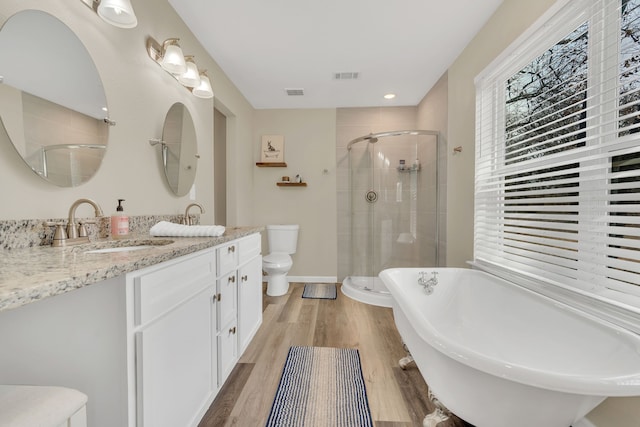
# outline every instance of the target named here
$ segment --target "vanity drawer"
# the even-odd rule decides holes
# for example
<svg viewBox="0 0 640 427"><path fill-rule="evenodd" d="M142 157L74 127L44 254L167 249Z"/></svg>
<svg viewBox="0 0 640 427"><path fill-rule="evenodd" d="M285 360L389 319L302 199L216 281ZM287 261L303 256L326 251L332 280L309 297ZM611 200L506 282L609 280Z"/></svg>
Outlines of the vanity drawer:
<svg viewBox="0 0 640 427"><path fill-rule="evenodd" d="M144 324L152 320L175 307L197 293L209 287L213 288L215 281L215 259L213 249L197 253L197 255L184 257L141 270L131 275L133 280L135 308L135 322L136 326Z"/></svg>
<svg viewBox="0 0 640 427"><path fill-rule="evenodd" d="M250 260L261 253L261 234L253 234L243 238L238 241L239 251L239 264L241 265Z"/></svg>
<svg viewBox="0 0 640 427"><path fill-rule="evenodd" d="M233 241L231 242L217 247L216 252L217 252L218 270L218 275L222 276L237 268L238 262L238 256L239 252L238 245L238 241Z"/></svg>

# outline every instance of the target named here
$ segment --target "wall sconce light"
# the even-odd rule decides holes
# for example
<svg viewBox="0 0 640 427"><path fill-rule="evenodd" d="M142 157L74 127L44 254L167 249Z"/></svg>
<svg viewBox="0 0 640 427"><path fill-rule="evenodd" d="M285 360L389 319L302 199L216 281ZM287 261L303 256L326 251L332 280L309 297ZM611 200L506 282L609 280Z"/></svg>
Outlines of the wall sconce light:
<svg viewBox="0 0 640 427"><path fill-rule="evenodd" d="M198 86L193 88L192 93L197 97L208 99L214 96L211 84L209 79L206 74L206 70L203 70L200 74L200 82Z"/></svg>
<svg viewBox="0 0 640 427"><path fill-rule="evenodd" d="M194 56L185 56L184 58L186 65L186 71L178 75L178 81L185 86L193 88L193 87L197 87L200 83L200 75L194 60Z"/></svg>
<svg viewBox="0 0 640 427"><path fill-rule="evenodd" d="M147 40L147 51L150 57L184 86L191 90L194 96L202 98L213 98L213 93L210 81L204 70L200 73L192 55L183 56L182 50L178 44L179 39L175 38L171 38L164 41L162 45L152 38L150 36Z"/></svg>
<svg viewBox="0 0 640 427"><path fill-rule="evenodd" d="M81 0L84 4L93 10L106 22L117 27L124 28L133 28L137 26L137 18L131 5L130 0Z"/></svg>
<svg viewBox="0 0 640 427"><path fill-rule="evenodd" d="M187 68L184 55L178 43L179 39L175 38L164 40L160 53L161 60L160 64L165 71L174 74L181 74L186 72Z"/></svg>

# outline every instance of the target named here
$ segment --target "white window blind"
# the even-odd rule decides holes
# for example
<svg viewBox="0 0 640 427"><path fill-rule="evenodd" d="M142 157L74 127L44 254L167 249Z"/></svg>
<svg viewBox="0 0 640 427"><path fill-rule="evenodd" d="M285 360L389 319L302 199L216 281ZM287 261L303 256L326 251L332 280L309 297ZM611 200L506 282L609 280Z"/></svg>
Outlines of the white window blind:
<svg viewBox="0 0 640 427"><path fill-rule="evenodd" d="M570 0L514 49L491 66L477 80L475 218L474 257L476 262L542 283L571 287L592 294L608 293L624 303L640 307L640 137L640 0Z"/></svg>

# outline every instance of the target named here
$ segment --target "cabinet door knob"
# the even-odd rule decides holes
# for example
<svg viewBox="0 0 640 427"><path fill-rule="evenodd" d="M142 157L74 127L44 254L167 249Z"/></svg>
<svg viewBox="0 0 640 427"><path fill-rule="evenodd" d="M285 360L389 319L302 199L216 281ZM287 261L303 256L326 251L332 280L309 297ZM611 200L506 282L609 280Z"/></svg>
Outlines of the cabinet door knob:
<svg viewBox="0 0 640 427"><path fill-rule="evenodd" d="M248 276L246 275L244 275L241 277L242 281L246 281L248 280Z"/></svg>
<svg viewBox="0 0 640 427"><path fill-rule="evenodd" d="M228 278L228 282L235 283L235 276L231 276Z"/></svg>
<svg viewBox="0 0 640 427"><path fill-rule="evenodd" d="M236 328L235 326L231 328L230 327L229 332L231 334L235 334L236 332Z"/></svg>
<svg viewBox="0 0 640 427"><path fill-rule="evenodd" d="M228 247L228 253L234 253L235 251L235 245L232 245Z"/></svg>
<svg viewBox="0 0 640 427"><path fill-rule="evenodd" d="M221 293L217 293L219 294L214 295L213 300L215 301L213 302L218 301L218 302L221 301Z"/></svg>

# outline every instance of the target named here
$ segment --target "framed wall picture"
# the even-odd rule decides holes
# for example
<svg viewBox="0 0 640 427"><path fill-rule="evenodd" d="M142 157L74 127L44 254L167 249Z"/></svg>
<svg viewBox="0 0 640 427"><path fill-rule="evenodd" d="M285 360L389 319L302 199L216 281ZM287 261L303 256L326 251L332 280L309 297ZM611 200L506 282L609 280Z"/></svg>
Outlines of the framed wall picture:
<svg viewBox="0 0 640 427"><path fill-rule="evenodd" d="M284 135L262 135L261 156L261 162L266 163L279 163L284 162Z"/></svg>

